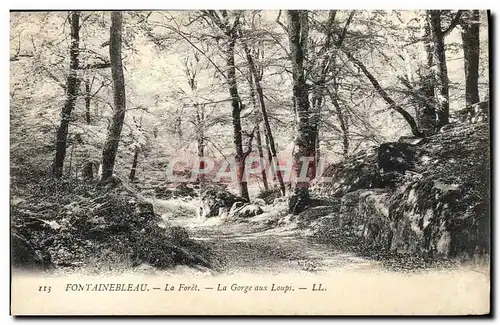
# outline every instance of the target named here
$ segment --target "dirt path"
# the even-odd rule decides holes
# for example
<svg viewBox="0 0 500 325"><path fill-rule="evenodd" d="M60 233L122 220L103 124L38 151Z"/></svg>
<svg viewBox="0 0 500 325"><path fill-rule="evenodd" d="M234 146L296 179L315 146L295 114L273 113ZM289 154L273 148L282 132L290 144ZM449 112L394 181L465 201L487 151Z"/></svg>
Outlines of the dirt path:
<svg viewBox="0 0 500 325"><path fill-rule="evenodd" d="M188 229L193 239L209 242L221 262L224 273L251 272L255 273L277 274L286 271L298 271L310 273L321 273L334 268L353 268L357 269L366 268L372 269L381 267L376 263L356 256L350 253L338 251L334 247L314 242L292 225L275 227L267 225L269 213L239 222L223 220L219 218L215 218L204 220L195 217L189 218L184 217L179 218L174 214L165 214L165 218L172 224L184 227Z"/></svg>
<svg viewBox="0 0 500 325"><path fill-rule="evenodd" d="M194 239L207 242L221 261L221 267L214 270L179 265L172 269L158 269L145 265L118 272L110 269L109 273L84 270L68 273L62 271L50 274L50 279L64 283L148 283L153 287L163 287L167 284L174 286L196 284L208 291L204 294L189 292L180 292L173 298L165 298L172 292L156 291L141 305L133 305L144 314L158 313L157 302L161 302L162 314L166 311L175 314L205 314L210 304L209 313L226 315L230 312L239 315L250 313L265 315L272 311L276 314L383 315L400 315L423 314L432 315L483 314L489 311L489 269L475 269L464 266L452 269L434 269L423 272L405 273L388 269L379 264L336 249L330 246L310 241L305 232L291 226L277 226L268 222L274 211L241 222L227 221L217 218L202 220L194 217L195 208L184 203L163 201L156 210L171 224L186 227ZM93 312L105 309L109 314L111 303L118 314L131 298L127 295L113 295L105 303L89 293L85 307ZM18 277L13 279L18 282L17 287L30 290L40 284L39 278L26 278ZM284 290L270 290L266 293L255 291L242 292L237 289L255 285L268 287L289 288L286 294ZM82 294L65 296L65 299L84 299ZM321 285L324 291L313 291L314 285ZM69 305L78 305L77 301L67 300ZM227 288L219 291L220 286Z"/></svg>

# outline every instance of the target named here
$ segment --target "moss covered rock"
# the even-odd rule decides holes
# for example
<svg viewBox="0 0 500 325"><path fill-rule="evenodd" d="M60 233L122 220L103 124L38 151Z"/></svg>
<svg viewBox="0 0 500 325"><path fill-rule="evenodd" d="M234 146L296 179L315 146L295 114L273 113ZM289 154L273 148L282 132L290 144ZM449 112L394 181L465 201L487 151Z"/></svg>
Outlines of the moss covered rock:
<svg viewBox="0 0 500 325"><path fill-rule="evenodd" d="M434 136L411 143L388 143L361 153L343 163L332 166L326 170L325 175L331 177L331 184L314 184L313 193L317 196L341 196L340 213L333 218L323 218L322 235L336 236L340 232L353 238L366 247L381 249L399 254L418 255L430 257L447 257L468 256L480 252L488 252L490 244L490 179L489 124L451 124ZM315 227L320 229L322 224L316 222Z"/></svg>
<svg viewBox="0 0 500 325"><path fill-rule="evenodd" d="M209 249L190 239L186 230L167 224L154 210L153 206L122 183L114 187L102 186L96 183L59 180L48 179L32 186L31 191L23 190L30 195L11 207L12 233L12 251L16 266L24 268L35 266L48 266L47 260L55 267L74 267L89 266L106 268L110 263L117 264L112 267L126 267L145 263L160 268L172 267L178 264L209 267Z"/></svg>
<svg viewBox="0 0 500 325"><path fill-rule="evenodd" d="M246 200L233 194L225 189L221 188L213 187L215 188L210 188L205 191L204 192L201 198L201 202L200 211L201 216L205 218L215 217L219 215L219 210L222 208L228 209L232 207L235 202L241 202L246 203Z"/></svg>

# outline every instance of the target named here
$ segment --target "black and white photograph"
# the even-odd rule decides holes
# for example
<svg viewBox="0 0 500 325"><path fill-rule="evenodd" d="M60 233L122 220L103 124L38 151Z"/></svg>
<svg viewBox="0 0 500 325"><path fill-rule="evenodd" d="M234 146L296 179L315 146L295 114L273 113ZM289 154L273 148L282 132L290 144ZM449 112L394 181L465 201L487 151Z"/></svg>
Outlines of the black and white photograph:
<svg viewBox="0 0 500 325"><path fill-rule="evenodd" d="M439 315L490 315L491 205L492 175L490 101L492 12L485 10L289 9L277 10L195 9L189 10L10 10L9 41L10 229L11 315L148 315L177 316L240 315L378 316Z"/></svg>

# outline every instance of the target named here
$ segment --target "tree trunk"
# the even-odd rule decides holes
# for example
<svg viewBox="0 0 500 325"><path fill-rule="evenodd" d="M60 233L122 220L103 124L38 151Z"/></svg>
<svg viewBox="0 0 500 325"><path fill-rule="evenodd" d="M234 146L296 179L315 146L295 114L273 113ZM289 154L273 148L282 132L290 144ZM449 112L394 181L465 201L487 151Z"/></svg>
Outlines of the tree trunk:
<svg viewBox="0 0 500 325"><path fill-rule="evenodd" d="M335 66L335 60L333 59L331 50L332 46L334 24L337 10L330 10L329 14L329 18L325 27L327 32L325 43L321 51L323 56L320 62L317 73L318 77L314 81L311 104L312 103L311 122L316 133L315 136L315 165L318 166L320 158L320 136L321 110L324 97L326 78L331 67ZM344 28L346 30L354 13L353 11ZM345 35L340 37L337 45L340 46Z"/></svg>
<svg viewBox="0 0 500 325"><path fill-rule="evenodd" d="M91 90L90 83L88 79L85 79L85 108L86 120L87 124L91 124L91 109L90 111L91 105Z"/></svg>
<svg viewBox="0 0 500 325"><path fill-rule="evenodd" d="M424 71L422 71L420 83L422 84L420 90L423 97L418 104L417 121L420 131L426 136L433 135L438 131L437 128L436 112L434 96L435 81L435 77L432 71L434 60L433 61L434 50L433 43L431 39L431 32L429 24L425 24L425 37L426 67Z"/></svg>
<svg viewBox="0 0 500 325"><path fill-rule="evenodd" d="M114 113L109 130L108 137L104 147L102 158L102 169L101 182L106 182L113 174L116 156L118 149L122 129L125 116L126 103L125 84L123 71L121 49L122 51L122 13L119 11L113 11L111 14L110 41L109 47L113 85L114 109Z"/></svg>
<svg viewBox="0 0 500 325"><path fill-rule="evenodd" d="M72 166L73 154L76 143L77 142L74 142L71 144L71 148L69 160L69 167L68 165L69 172L69 176L71 179L72 175Z"/></svg>
<svg viewBox="0 0 500 325"><path fill-rule="evenodd" d="M338 101L334 94L331 92L329 92L330 97L333 105L334 105L342 132L342 146L344 159L347 159L349 155L349 133L348 126L346 118Z"/></svg>
<svg viewBox="0 0 500 325"><path fill-rule="evenodd" d="M87 162L86 162L82 170L82 178L85 180L92 180L94 177L94 163L91 161Z"/></svg>
<svg viewBox="0 0 500 325"><path fill-rule="evenodd" d="M243 176L245 164L245 159L243 151L242 140L241 114L240 99L237 86L236 77L236 70L234 58L235 37L230 37L228 41L226 52L227 78L229 86L229 93L231 97L232 115L234 142L236 152L237 178L240 188L240 196L249 201L249 197L247 183L243 180Z"/></svg>
<svg viewBox="0 0 500 325"><path fill-rule="evenodd" d="M205 163L203 160L205 148L204 130L204 126L205 114L203 105L195 104L196 112L196 124L197 154L199 159L199 163L198 168L203 171L205 167ZM204 191L204 183L205 174L198 174L198 179L201 193ZM192 90L194 91L194 86L192 86Z"/></svg>
<svg viewBox="0 0 500 325"><path fill-rule="evenodd" d="M136 172L137 168L139 151L139 147L138 146L135 150L133 160L131 169L129 177L130 182L132 182L135 180Z"/></svg>
<svg viewBox="0 0 500 325"><path fill-rule="evenodd" d="M262 117L264 124L265 132L267 137L268 143L268 147L271 152L270 165L274 160L277 164L278 162L277 152L274 139L270 125L268 116L265 104L263 90L261 84L261 77L258 72L256 68L255 63L251 54L248 48L244 42L243 46L249 66L250 71L253 76L254 81ZM278 181L282 195L286 195L286 190L283 178L281 172L276 169L276 177Z"/></svg>
<svg viewBox="0 0 500 325"><path fill-rule="evenodd" d="M266 144L266 150L269 163L270 162L273 160L273 156L270 147L270 143L269 138L266 131L264 129L264 136ZM277 180L277 175L275 167L273 164L269 164L271 165L269 167L271 171L271 175L275 175L274 176L272 180L274 182L278 181Z"/></svg>
<svg viewBox="0 0 500 325"><path fill-rule="evenodd" d="M428 25L430 26L431 38L433 45L433 59L436 66L435 73L435 78L436 86L434 89L435 98L437 105L436 109L437 119L437 129L449 123L449 81L447 69L446 58L444 43L444 35L441 29L441 10L429 10L427 14Z"/></svg>
<svg viewBox="0 0 500 325"><path fill-rule="evenodd" d="M251 70L248 78L250 93L251 101L253 106L255 119L256 131L255 129L256 134L255 135L257 144L257 148L260 160L260 166L263 166L264 162L264 154L262 146L261 130L260 125L262 118L257 109L255 97L255 90L254 83L252 75L252 71ZM266 169L263 169L261 173L264 190L268 192L269 188L267 177Z"/></svg>
<svg viewBox="0 0 500 325"><path fill-rule="evenodd" d="M71 39L70 52L70 69L66 84L66 99L64 107L62 108L60 125L57 131L55 148L56 152L52 168L52 173L56 178L60 178L63 174L63 169L66 152L69 125L71 114L74 108L76 100L78 94L79 82L77 75L77 71L79 64L79 31L80 11L75 11L71 13L70 23L71 21L71 30L70 35Z"/></svg>
<svg viewBox="0 0 500 325"><path fill-rule="evenodd" d="M257 148L261 163L262 164L264 164L264 154L262 144L261 130L259 125L256 131L256 136ZM267 174L266 169L263 169L261 173L263 182L264 190L267 191L269 190L269 186L267 178Z"/></svg>
<svg viewBox="0 0 500 325"><path fill-rule="evenodd" d="M196 135L197 141L197 147L198 157L203 158L204 156L204 150L205 146L204 141L204 127L203 123L204 119L204 115L203 112L198 111L199 107L197 107L197 113L196 117L197 121L197 137ZM204 168L203 162L200 162L200 168ZM194 105L197 106L199 105Z"/></svg>
<svg viewBox="0 0 500 325"><path fill-rule="evenodd" d="M294 157L295 162L294 166L297 177L301 174L302 163L307 163L306 170L306 177L313 179L315 175L314 156L315 158L315 129L310 116L309 105L308 91L304 74L304 63L306 52L308 28L307 16L307 12L295 10L288 10L288 33L292 65L293 85L293 94L295 98L298 121L298 133L296 137L295 143L297 150ZM295 214L299 213L305 209L309 202L309 181L300 180L298 179L295 185L294 193L290 199L289 204L289 208L290 212ZM308 160L306 162L302 159Z"/></svg>
<svg viewBox="0 0 500 325"><path fill-rule="evenodd" d="M470 14L470 18L462 24L463 31L462 36L464 56L464 66L466 82L466 108L480 101L478 84L479 78L479 44L480 46L479 37L479 10L473 10Z"/></svg>

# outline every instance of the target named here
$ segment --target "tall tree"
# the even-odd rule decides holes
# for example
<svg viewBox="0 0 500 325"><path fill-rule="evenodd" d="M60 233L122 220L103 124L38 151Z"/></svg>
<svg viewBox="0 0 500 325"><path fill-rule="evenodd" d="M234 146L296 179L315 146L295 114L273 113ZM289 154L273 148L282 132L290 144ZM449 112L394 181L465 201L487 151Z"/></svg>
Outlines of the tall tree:
<svg viewBox="0 0 500 325"><path fill-rule="evenodd" d="M252 105L254 110L255 126L255 136L257 145L257 149L260 161L260 166L264 165L264 155L262 143L261 131L260 124L262 120L261 116L258 111L256 102L255 97L255 90L253 78L251 73L249 73L248 80ZM264 188L265 192L269 190L269 188L266 169L262 169L261 175Z"/></svg>
<svg viewBox="0 0 500 325"><path fill-rule="evenodd" d="M445 36L449 34L456 26L459 23L462 11L458 11L445 30L442 29L442 24L443 12L440 10L427 10L427 22L429 26L430 34L430 38L432 43L433 53L433 64L436 66L434 70L434 79L435 85L434 90L436 106L437 124L437 129L449 123L449 80L446 60L445 41Z"/></svg>
<svg viewBox="0 0 500 325"><path fill-rule="evenodd" d="M446 59L446 54L444 44L444 37L441 25L441 10L429 10L427 16L428 23L430 27L431 37L433 45L433 59L436 66L435 70L435 78L436 86L434 90L437 107L436 112L438 121L438 128L443 126L449 123L449 80Z"/></svg>
<svg viewBox="0 0 500 325"><path fill-rule="evenodd" d="M331 44L333 40L334 31L333 31L335 19L337 11L335 10L330 10L328 20L325 27L326 35L324 46L320 48L318 55L319 66L313 68L312 75L313 83L311 103L311 116L314 129L316 133L315 138L315 164L319 164L320 154L320 143L319 130L321 118L321 110L323 102L326 79L327 74L330 70L332 58Z"/></svg>
<svg viewBox="0 0 500 325"><path fill-rule="evenodd" d="M479 29L480 25L479 18L479 10L471 10L463 17L461 25L463 30L462 37L464 56L464 66L466 82L466 106L468 107L480 101L478 84L479 78L479 47L480 43L479 38Z"/></svg>
<svg viewBox="0 0 500 325"><path fill-rule="evenodd" d="M52 173L56 178L60 178L63 174L63 169L67 145L69 124L72 112L75 106L76 98L77 99L80 80L77 76L77 72L79 65L79 42L80 38L79 34L80 28L80 11L75 11L71 13L69 18L71 27L70 36L70 68L66 83L66 100L61 112L61 117L60 124L57 131L55 148L56 152L52 168Z"/></svg>
<svg viewBox="0 0 500 325"><path fill-rule="evenodd" d="M337 40L334 40L335 32L335 21L337 14L337 10L330 10L326 24L321 24L321 31L326 34L323 46L319 48L318 59L319 65L313 66L311 75L313 84L311 103L314 120L313 124L316 131L316 164L319 164L320 154L320 128L322 103L324 102L325 91L328 83L333 84L334 92L328 91L329 95L335 108L343 135L343 149L344 157L347 157L348 153L349 142L347 136L348 132L346 122L337 98L336 99L338 89L337 76L337 51L333 51L333 45L338 48L341 48L354 15L355 11L351 11L342 30L337 34Z"/></svg>
<svg viewBox="0 0 500 325"><path fill-rule="evenodd" d="M183 59L184 71L190 91L190 95L195 114L194 119L190 121L194 124L196 133L197 151L199 162L198 169L204 169L205 165L203 159L205 155L205 130L206 126L205 105L198 102L198 82L197 78L201 68L200 61L199 52L193 52L193 56L187 56ZM200 183L200 188L203 192L203 174L197 176Z"/></svg>
<svg viewBox="0 0 500 325"><path fill-rule="evenodd" d="M85 82L85 115L87 124L91 124L91 114L90 110L91 106L91 86L90 81L86 78L84 84Z"/></svg>
<svg viewBox="0 0 500 325"><path fill-rule="evenodd" d="M102 171L101 182L106 182L113 174L114 166L124 120L126 107L125 84L122 59L122 12L118 11L112 11L111 16L110 39L109 48L113 86L114 112L102 156Z"/></svg>
<svg viewBox="0 0 500 325"><path fill-rule="evenodd" d="M139 154L141 150L141 145L137 142L134 147L134 154L131 169L129 176L129 180L130 182L134 182L136 178ZM135 123L135 127L140 131L142 127L142 123L143 119L141 115L141 117L138 124L137 121L135 117L133 117L134 123Z"/></svg>
<svg viewBox="0 0 500 325"><path fill-rule="evenodd" d="M417 90L422 94L418 103L418 110L416 116L419 128L423 134L427 136L433 134L437 131L436 110L434 97L435 77L432 72L434 52L434 48L432 40L430 36L431 34L431 30L429 24L425 23L424 25L425 35L425 46L426 62L425 67L420 73L420 89Z"/></svg>
<svg viewBox="0 0 500 325"><path fill-rule="evenodd" d="M265 130L266 137L268 144L268 148L271 154L270 160L271 159L270 163L277 162L277 152L276 148L273 134L270 125L266 107L264 99L264 94L261 82L262 77L257 68L254 60L249 48L244 40L242 40L242 44L247 60L250 72L254 82L260 108L263 122ZM278 181L282 195L286 195L286 190L283 178L280 172L275 169L276 173L276 177Z"/></svg>
<svg viewBox="0 0 500 325"><path fill-rule="evenodd" d="M236 152L237 178L239 184L241 197L249 201L249 196L247 183L243 178L245 163L245 155L243 150L242 137L241 114L242 109L240 97L238 91L238 86L236 78L235 53L235 47L238 36L241 12L233 12L234 19L230 23L230 13L226 10L221 10L219 14L216 10L210 10L205 13L225 36L225 47L223 51L226 67L226 71L225 76L231 101L234 144Z"/></svg>
<svg viewBox="0 0 500 325"><path fill-rule="evenodd" d="M308 164L306 176L310 179L315 177L315 165L314 161L315 153L315 142L316 132L310 114L308 91L304 70L304 64L307 53L307 46L309 26L308 25L308 15L307 11L295 10L287 10L288 24L288 34L291 60L292 66L293 88L293 94L296 104L296 113L298 133L295 142L296 150L294 159L295 161L295 171L298 178L301 174L302 164ZM289 201L289 209L291 213L299 213L306 208L309 202L309 181L296 181L294 192ZM313 161L309 161L312 157Z"/></svg>

